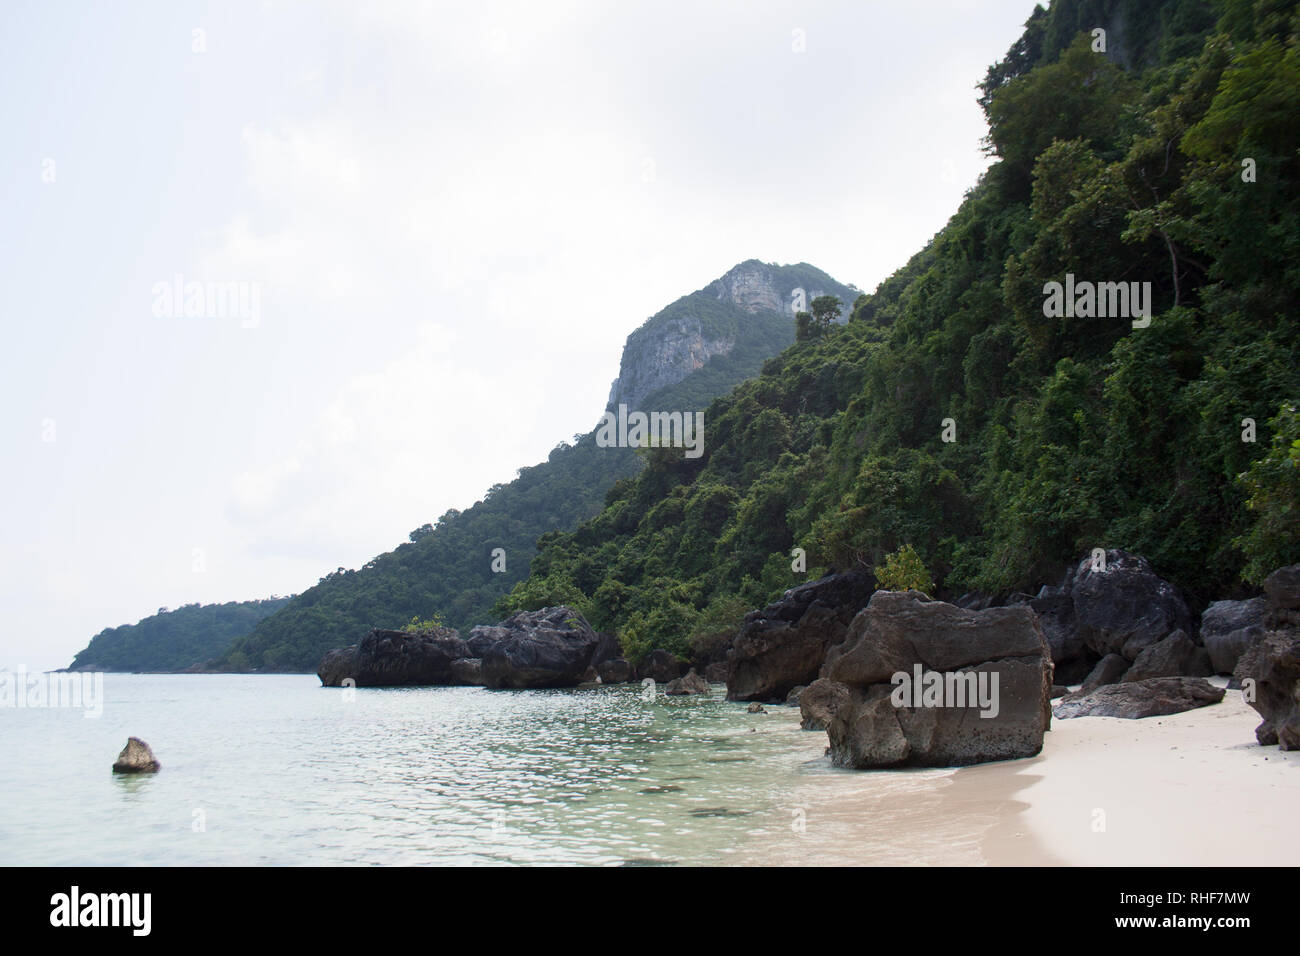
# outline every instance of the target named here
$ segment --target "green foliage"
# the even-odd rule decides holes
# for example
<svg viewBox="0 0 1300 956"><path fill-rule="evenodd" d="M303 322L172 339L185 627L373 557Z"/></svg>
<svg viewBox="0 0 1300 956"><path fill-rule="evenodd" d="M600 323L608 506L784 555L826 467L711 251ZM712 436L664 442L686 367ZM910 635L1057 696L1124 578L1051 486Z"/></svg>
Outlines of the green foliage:
<svg viewBox="0 0 1300 956"><path fill-rule="evenodd" d="M910 544L905 544L896 551L887 556L884 565L873 569L879 587L888 590L914 590L929 594L934 593L935 587L929 573L920 557Z"/></svg>
<svg viewBox="0 0 1300 956"><path fill-rule="evenodd" d="M1248 558L1243 574L1246 580L1257 584L1278 567L1300 562L1300 417L1294 404L1285 404L1268 424L1274 436L1268 454L1252 464L1240 478L1251 514L1251 524L1248 531L1236 541Z"/></svg>
<svg viewBox="0 0 1300 956"><path fill-rule="evenodd" d="M1295 556L1292 420L1282 415L1269 426L1287 442L1253 465L1239 432L1242 417L1262 418L1300 393L1294 303L1300 296L1295 4L1227 2L1217 28L1209 5L1191 0L1059 0L1031 18L1024 36L981 86L997 161L936 238L872 293L855 298L849 324L818 336L810 311L795 344L709 408L706 454L695 462L658 458L606 499L605 509L573 531L546 537L530 572L505 603L514 606L536 594L576 589L594 626L616 630L631 653L661 647L705 657L742 613L823 571L901 562L926 570L928 588L949 595L976 588L1002 592L1035 589L1093 547L1131 547L1196 598L1216 597ZM1049 319L1043 315L1043 284L1069 272L1089 281L1151 282L1152 324L1135 330L1127 319ZM1099 24L1112 27L1106 55L1091 52L1086 31ZM1259 181L1243 183L1241 158L1257 159ZM807 573L791 571L791 549L807 551ZM955 422L957 441L941 437L945 419Z"/></svg>
<svg viewBox="0 0 1300 956"><path fill-rule="evenodd" d="M245 636L261 621L287 605L290 597L276 597L270 599L207 605L191 604L172 610L164 608L137 623L103 630L77 655L70 666L74 669L160 672L177 671L204 664L220 656L235 639ZM247 670L251 666L246 657L228 661L232 670Z"/></svg>
<svg viewBox="0 0 1300 956"><path fill-rule="evenodd" d="M437 629L445 627L445 622L439 613L435 612L422 619L417 615L412 617L409 623L402 628L402 630L412 633Z"/></svg>

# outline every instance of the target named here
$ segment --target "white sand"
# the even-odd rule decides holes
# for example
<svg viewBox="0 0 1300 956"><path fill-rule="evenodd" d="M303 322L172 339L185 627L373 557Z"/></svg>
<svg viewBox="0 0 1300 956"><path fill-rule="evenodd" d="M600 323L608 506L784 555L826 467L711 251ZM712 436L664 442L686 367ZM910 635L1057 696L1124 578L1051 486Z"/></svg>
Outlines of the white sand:
<svg viewBox="0 0 1300 956"><path fill-rule="evenodd" d="M783 725L801 783L792 798L803 811L804 829L761 841L747 853L748 862L799 865L965 864L1037 865L1296 865L1300 850L1300 753L1259 746L1253 736L1260 716L1241 700L1240 691L1229 691L1222 703L1172 716L1130 720L1094 717L1054 720L1039 757L952 770L834 771L825 757L826 734L799 731L796 723Z"/></svg>

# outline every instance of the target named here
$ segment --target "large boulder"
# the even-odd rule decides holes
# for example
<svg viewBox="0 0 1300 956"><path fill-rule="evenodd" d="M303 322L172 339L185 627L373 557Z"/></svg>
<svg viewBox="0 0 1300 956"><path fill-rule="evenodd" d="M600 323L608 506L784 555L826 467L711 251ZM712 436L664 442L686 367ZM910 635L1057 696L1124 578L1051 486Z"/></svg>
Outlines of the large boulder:
<svg viewBox="0 0 1300 956"><path fill-rule="evenodd" d="M685 676L672 680L667 684L664 693L670 696L679 696L703 694L708 694L710 689L708 683L696 673L695 669L691 668Z"/></svg>
<svg viewBox="0 0 1300 956"><path fill-rule="evenodd" d="M1116 653L1131 661L1144 649L1177 630L1191 631L1191 615L1182 597L1173 585L1156 575L1144 557L1115 549L1105 552L1105 562L1097 562L1089 555L1078 564L1068 584L1080 638L1097 655Z"/></svg>
<svg viewBox="0 0 1300 956"><path fill-rule="evenodd" d="M1079 694L1086 694L1104 685L1121 682L1131 663L1119 654L1108 654L1098 661L1082 682Z"/></svg>
<svg viewBox="0 0 1300 956"><path fill-rule="evenodd" d="M613 658L603 662L597 667L598 676L603 684L612 684L626 683L636 679L636 671L626 659L620 658Z"/></svg>
<svg viewBox="0 0 1300 956"><path fill-rule="evenodd" d="M1205 677L1215 673L1205 648L1197 647L1184 631L1178 630L1158 642L1143 649L1123 676L1123 682L1134 682L1153 678L1182 676Z"/></svg>
<svg viewBox="0 0 1300 956"><path fill-rule="evenodd" d="M658 683L669 683L682 675L683 662L670 652L659 649L651 652L644 657L637 666L637 673L641 679L649 678Z"/></svg>
<svg viewBox="0 0 1300 956"><path fill-rule="evenodd" d="M510 632L507 628L497 625L480 625L472 628L466 641L468 652L467 656L481 659L486 651L496 644L510 636Z"/></svg>
<svg viewBox="0 0 1300 956"><path fill-rule="evenodd" d="M583 680L599 642L599 637L579 612L565 605L518 613L498 626L510 633L485 649L481 658L481 670L484 686L496 689L576 686Z"/></svg>
<svg viewBox="0 0 1300 956"><path fill-rule="evenodd" d="M824 678L819 678L806 688L799 696L799 705L801 713L801 729L812 731L826 731L832 719L841 707L848 703L850 696L849 688L844 684Z"/></svg>
<svg viewBox="0 0 1300 956"><path fill-rule="evenodd" d="M342 686L343 680L354 677L354 670L357 645L351 645L347 647L328 651L323 657L318 667L318 676L323 686L332 687Z"/></svg>
<svg viewBox="0 0 1300 956"><path fill-rule="evenodd" d="M1037 616L1027 605L971 611L912 592L877 591L853 621L841 650L827 665L825 677L848 687L848 700L838 706L828 725L832 761L837 767L862 768L906 765L953 766L1035 755L1041 750L1044 732L1050 727L1051 657Z"/></svg>
<svg viewBox="0 0 1300 956"><path fill-rule="evenodd" d="M1200 626L1200 638L1209 655L1215 673L1232 674L1242 654L1261 639L1264 633L1264 618L1268 608L1268 601L1262 597L1239 601L1227 600L1212 602L1202 615Z"/></svg>
<svg viewBox="0 0 1300 956"><path fill-rule="evenodd" d="M1163 677L1103 686L1089 694L1077 694L1066 698L1055 707L1054 715L1059 719L1092 716L1101 716L1133 719L1174 714L1220 702L1226 693L1202 678L1188 677Z"/></svg>
<svg viewBox="0 0 1300 956"><path fill-rule="evenodd" d="M1244 652L1234 672L1234 677L1243 682L1243 692L1248 703L1262 715L1264 720L1255 732L1260 744L1278 743L1283 750L1300 749L1300 629L1288 628L1266 633L1260 641Z"/></svg>
<svg viewBox="0 0 1300 956"><path fill-rule="evenodd" d="M150 773L157 772L161 767L148 744L141 739L133 736L128 738L128 742L121 752L112 767L112 773Z"/></svg>
<svg viewBox="0 0 1300 956"><path fill-rule="evenodd" d="M452 662L451 671L456 683L474 686L483 686L481 658L462 658Z"/></svg>
<svg viewBox="0 0 1300 956"><path fill-rule="evenodd" d="M787 591L779 600L760 610L747 615L728 655L727 699L738 701L783 701L794 686L809 684L817 678L830 649L842 643L854 617L870 600L874 585L873 576L861 570L830 575Z"/></svg>
<svg viewBox="0 0 1300 956"><path fill-rule="evenodd" d="M438 627L419 631L406 631L371 629L357 645L351 675L359 687L413 686L440 686L460 683L452 672L452 662L471 656L465 642L454 629Z"/></svg>
<svg viewBox="0 0 1300 956"><path fill-rule="evenodd" d="M1055 680L1060 684L1073 684L1085 679L1098 656L1090 649L1078 631L1073 601L1069 593L1062 587L1044 586L1036 597L1027 602L1037 614L1049 647L1055 670Z"/></svg>

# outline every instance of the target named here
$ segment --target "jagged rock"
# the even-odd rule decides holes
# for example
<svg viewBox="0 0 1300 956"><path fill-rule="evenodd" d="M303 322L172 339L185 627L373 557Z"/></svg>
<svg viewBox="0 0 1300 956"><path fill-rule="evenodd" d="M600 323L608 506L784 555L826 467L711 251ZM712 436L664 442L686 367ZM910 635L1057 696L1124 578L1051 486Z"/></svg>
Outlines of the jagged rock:
<svg viewBox="0 0 1300 956"><path fill-rule="evenodd" d="M349 677L354 679L355 661L357 645L351 645L345 648L330 650L324 655L318 667L318 676L324 686L331 687L342 686L342 682Z"/></svg>
<svg viewBox="0 0 1300 956"><path fill-rule="evenodd" d="M583 680L599 641L598 636L578 611L565 606L516 613L498 626L510 633L486 648L481 659L484 686L495 689L575 686Z"/></svg>
<svg viewBox="0 0 1300 956"><path fill-rule="evenodd" d="M1099 687L1109 684L1121 682L1131 663L1119 654L1108 654L1099 661L1085 678L1078 694L1082 695L1090 693Z"/></svg>
<svg viewBox="0 0 1300 956"><path fill-rule="evenodd" d="M1191 629L1191 616L1183 599L1173 585L1156 575L1144 557L1119 550L1108 550L1106 554L1104 570L1095 569L1091 556L1086 557L1077 565L1069 585L1079 636L1098 655L1117 653L1132 662L1141 651L1174 631Z"/></svg>
<svg viewBox="0 0 1300 956"><path fill-rule="evenodd" d="M1234 677L1242 681L1253 680L1253 693L1248 693L1245 700L1265 718L1255 733L1260 744L1277 743L1284 750L1300 749L1300 629L1290 628L1267 632L1260 641L1243 654L1234 672Z"/></svg>
<svg viewBox="0 0 1300 956"><path fill-rule="evenodd" d="M684 665L682 661L670 652L663 650L655 650L647 654L637 666L637 673L643 679L649 677L657 683L668 683L681 676Z"/></svg>
<svg viewBox="0 0 1300 956"><path fill-rule="evenodd" d="M736 701L762 700L782 701L794 686L811 683L819 674L830 650L843 641L853 617L870 599L874 584L872 575L859 571L831 575L787 591L778 601L746 616L728 658L727 698Z"/></svg>
<svg viewBox="0 0 1300 956"><path fill-rule="evenodd" d="M757 702L751 702L747 708L747 713L753 714L766 713L766 710L762 704Z"/></svg>
<svg viewBox="0 0 1300 956"><path fill-rule="evenodd" d="M1268 601L1263 597L1237 601L1225 600L1212 603L1201 616L1200 636L1216 674L1231 674L1243 653L1261 639L1264 633L1264 618L1268 608Z"/></svg>
<svg viewBox="0 0 1300 956"><path fill-rule="evenodd" d="M128 738L128 742L119 755L112 768L113 773L150 773L157 772L161 767L148 744L139 738L133 736Z"/></svg>
<svg viewBox="0 0 1300 956"><path fill-rule="evenodd" d="M372 629L357 645L351 673L359 687L403 686L439 686L458 683L451 670L452 661L470 656L466 643L453 628L433 628L420 631L403 631Z"/></svg>
<svg viewBox="0 0 1300 956"><path fill-rule="evenodd" d="M1055 681L1064 684L1072 684L1083 680L1089 672L1097 658L1078 632L1072 597L1062 588L1045 587L1027 603L1037 614L1050 650L1055 670Z"/></svg>
<svg viewBox="0 0 1300 956"><path fill-rule="evenodd" d="M1066 696L1070 692L1068 686L1054 684L1050 690L1049 697L1053 700Z"/></svg>
<svg viewBox="0 0 1300 956"><path fill-rule="evenodd" d="M1191 676L1196 677L1211 676L1214 672L1208 653L1204 648L1197 647L1183 631L1177 630L1162 640L1143 649L1123 676L1122 682L1132 682L1161 677Z"/></svg>
<svg viewBox="0 0 1300 956"><path fill-rule="evenodd" d="M709 684L696 673L695 669L691 668L685 676L670 681L663 692L667 695L678 696L709 693Z"/></svg>
<svg viewBox="0 0 1300 956"><path fill-rule="evenodd" d="M486 651L501 641L510 636L510 632L507 628L497 625L482 625L472 628L466 641L469 656L481 659Z"/></svg>
<svg viewBox="0 0 1300 956"><path fill-rule="evenodd" d="M1101 716L1134 719L1174 714L1220 702L1224 698L1225 691L1198 677L1161 677L1132 682L1105 685L1089 694L1079 694L1068 697L1055 707L1054 715L1060 719L1090 716Z"/></svg>
<svg viewBox="0 0 1300 956"><path fill-rule="evenodd" d="M791 689L785 700L785 706L799 707L799 699L802 692L807 688L803 685L799 685Z"/></svg>
<svg viewBox="0 0 1300 956"><path fill-rule="evenodd" d="M456 683L474 686L483 686L481 658L462 658L451 662L451 672Z"/></svg>
<svg viewBox="0 0 1300 956"><path fill-rule="evenodd" d="M724 661L712 663L706 666L704 675L706 680L712 683L726 683L728 671L728 664Z"/></svg>
<svg viewBox="0 0 1300 956"><path fill-rule="evenodd" d="M835 661L828 661L826 677L848 686L848 700L839 705L827 727L835 766L861 768L904 765L951 766L1034 755L1041 750L1044 732L1050 727L1051 659L1037 615L1027 606L970 611L911 592L878 591L854 621Z"/></svg>
<svg viewBox="0 0 1300 956"><path fill-rule="evenodd" d="M636 673L630 662L622 658L615 658L604 661L597 669L601 682L605 684L615 684L631 682L636 679Z"/></svg>
<svg viewBox="0 0 1300 956"><path fill-rule="evenodd" d="M800 696L799 703L801 714L801 729L812 731L825 731L840 707L849 701L849 688L844 684L824 678L820 678L807 687Z"/></svg>
<svg viewBox="0 0 1300 956"><path fill-rule="evenodd" d="M1300 564L1294 564L1276 570L1265 579L1263 587L1270 605L1274 610L1300 610Z"/></svg>

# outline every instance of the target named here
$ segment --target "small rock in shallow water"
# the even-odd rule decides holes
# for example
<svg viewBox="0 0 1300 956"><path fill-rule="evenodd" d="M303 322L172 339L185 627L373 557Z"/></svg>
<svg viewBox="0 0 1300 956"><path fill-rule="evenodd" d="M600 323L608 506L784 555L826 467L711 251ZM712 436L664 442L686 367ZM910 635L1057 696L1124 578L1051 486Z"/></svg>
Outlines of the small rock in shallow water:
<svg viewBox="0 0 1300 956"><path fill-rule="evenodd" d="M766 711L762 704L757 702L752 702L747 708L747 712L752 714L759 713L766 713Z"/></svg>
<svg viewBox="0 0 1300 956"><path fill-rule="evenodd" d="M130 737L127 744L121 752L112 767L113 773L148 773L157 772L161 765L156 759L148 744L137 737Z"/></svg>

